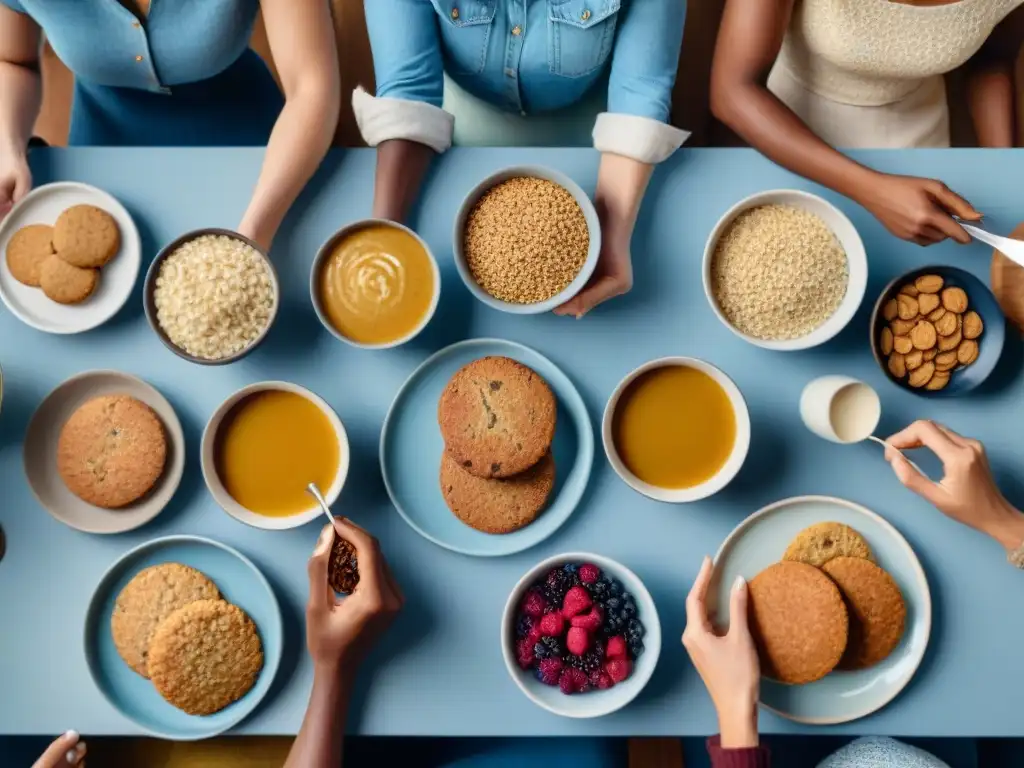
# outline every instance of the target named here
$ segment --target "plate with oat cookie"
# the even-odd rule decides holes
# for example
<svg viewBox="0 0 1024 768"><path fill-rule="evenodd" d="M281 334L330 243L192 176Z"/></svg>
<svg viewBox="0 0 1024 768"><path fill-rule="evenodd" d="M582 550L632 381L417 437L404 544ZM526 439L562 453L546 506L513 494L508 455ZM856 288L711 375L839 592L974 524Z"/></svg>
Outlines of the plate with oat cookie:
<svg viewBox="0 0 1024 768"><path fill-rule="evenodd" d="M889 380L919 395L931 397L955 396L973 390L986 380L998 363L1005 339L1005 319L993 294L981 279L963 269L947 266L930 266L902 275L887 286L875 306L870 326L872 351Z"/></svg>
<svg viewBox="0 0 1024 768"><path fill-rule="evenodd" d="M141 263L141 247L139 233L130 215L121 203L106 191L78 182L56 182L38 187L27 194L0 223L0 297L12 313L25 323L41 331L57 334L74 334L90 330L104 323L116 314L128 300L136 283Z"/></svg>
<svg viewBox="0 0 1024 768"><path fill-rule="evenodd" d="M62 523L88 533L112 534L132 530L150 521L170 502L181 480L184 466L185 444L181 426L172 406L154 387L136 377L118 371L102 370L81 373L63 382L44 398L29 422L23 448L24 468L29 485L40 505Z"/></svg>
<svg viewBox="0 0 1024 768"><path fill-rule="evenodd" d="M583 400L569 378L549 360L528 347L504 340L482 339L459 342L436 353L411 375L392 403L381 433L380 460L385 486L399 514L420 534L442 547L474 556L499 556L517 552L537 544L559 528L577 506L589 479L594 453L593 430Z"/></svg>
<svg viewBox="0 0 1024 768"><path fill-rule="evenodd" d="M867 716L891 702L912 679L925 654L931 631L931 599L927 578L915 553L900 533L880 515L859 505L834 497L806 496L775 502L745 519L725 540L715 557L715 571L709 591L709 606L717 606L716 624L723 628L729 624L729 591L737 576L743 576L749 583L749 621L761 661L761 706L783 717L805 724L837 724Z"/></svg>
<svg viewBox="0 0 1024 768"><path fill-rule="evenodd" d="M282 616L273 590L256 565L236 550L213 540L195 536L170 536L149 541L125 553L102 576L87 609L84 636L86 661L94 682L111 705L140 728L157 737L181 741L208 738L232 728L252 712L268 692L278 668L283 647Z"/></svg>

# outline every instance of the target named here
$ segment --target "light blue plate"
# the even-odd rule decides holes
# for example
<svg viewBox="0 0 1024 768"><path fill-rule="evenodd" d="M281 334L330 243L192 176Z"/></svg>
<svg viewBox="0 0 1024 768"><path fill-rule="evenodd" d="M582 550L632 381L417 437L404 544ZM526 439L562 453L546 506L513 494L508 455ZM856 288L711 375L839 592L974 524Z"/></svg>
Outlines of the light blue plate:
<svg viewBox="0 0 1024 768"><path fill-rule="evenodd" d="M868 542L878 564L893 576L903 595L908 609L903 640L886 660L868 669L849 672L837 671L812 684L793 686L761 678L761 705L770 711L800 723L821 725L847 722L869 715L889 703L910 681L924 656L931 630L931 597L925 574L914 552L900 533L879 515L851 502L830 497L806 496L779 501L750 516L733 531L720 548L715 558L715 571L709 594L709 606L718 606L716 624L728 625L729 588L739 573L749 580L765 568L779 561L791 540L804 528L819 522L841 522L857 530Z"/></svg>
<svg viewBox="0 0 1024 768"><path fill-rule="evenodd" d="M385 486L398 512L417 532L438 545L457 552L477 556L500 556L522 551L544 540L565 522L583 495L593 463L594 441L592 426L583 401L573 384L552 362L530 348L505 340L479 339L456 343L428 358L410 377L396 396L383 425L380 447L380 460ZM485 356L504 356L517 360L540 374L550 386L558 401L557 427L552 448L556 467L556 484L547 508L533 523L517 531L502 535L485 534L465 525L448 508L440 491L439 468L444 446L437 419L438 401L450 378L464 365Z"/></svg>
<svg viewBox="0 0 1024 768"><path fill-rule="evenodd" d="M84 635L86 659L94 682L107 699L120 713L151 734L164 739L186 741L212 737L230 729L251 713L266 694L277 672L283 647L282 618L277 600L270 585L255 565L236 550L214 541L196 536L169 536L151 541L132 549L114 563L101 579L88 608ZM110 621L117 595L138 572L147 567L168 562L182 563L202 571L215 583L225 599L243 609L257 625L264 652L264 666L254 686L243 698L217 713L207 716L188 715L166 702L149 682L129 668L117 653L111 634Z"/></svg>

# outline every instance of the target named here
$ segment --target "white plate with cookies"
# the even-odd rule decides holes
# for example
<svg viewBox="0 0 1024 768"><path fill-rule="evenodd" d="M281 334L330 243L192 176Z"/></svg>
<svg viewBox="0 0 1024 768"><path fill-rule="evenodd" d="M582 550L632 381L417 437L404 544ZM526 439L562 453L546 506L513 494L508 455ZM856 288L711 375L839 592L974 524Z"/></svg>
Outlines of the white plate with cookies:
<svg viewBox="0 0 1024 768"><path fill-rule="evenodd" d="M155 388L138 378L118 371L100 370L79 374L63 382L42 401L28 425L24 443L24 467L28 483L37 500L53 517L71 527L87 533L110 534L133 530L152 520L171 500L180 482L184 467L185 445L181 425L170 403Z"/></svg>
<svg viewBox="0 0 1024 768"><path fill-rule="evenodd" d="M141 244L138 230L124 206L107 192L80 182L57 182L38 187L23 198L0 223L0 298L13 314L28 325L45 332L57 334L76 334L98 327L115 315L129 299L137 279L141 262Z"/></svg>

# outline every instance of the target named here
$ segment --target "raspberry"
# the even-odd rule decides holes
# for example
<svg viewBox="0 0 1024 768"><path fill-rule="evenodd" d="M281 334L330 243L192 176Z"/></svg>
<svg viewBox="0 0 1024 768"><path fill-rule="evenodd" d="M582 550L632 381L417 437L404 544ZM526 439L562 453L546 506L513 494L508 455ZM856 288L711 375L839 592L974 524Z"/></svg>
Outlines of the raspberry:
<svg viewBox="0 0 1024 768"><path fill-rule="evenodd" d="M557 658L548 658L540 662L536 671L536 676L539 681L546 685L553 686L559 685L560 679L563 669L563 664L561 660Z"/></svg>
<svg viewBox="0 0 1024 768"><path fill-rule="evenodd" d="M571 667L564 668L559 678L558 684L562 692L567 695L586 691L589 686L588 676L581 670Z"/></svg>
<svg viewBox="0 0 1024 768"><path fill-rule="evenodd" d="M527 594L523 602L522 609L523 613L534 618L539 618L543 616L546 603L543 596L539 590L532 589Z"/></svg>
<svg viewBox="0 0 1024 768"><path fill-rule="evenodd" d="M609 639L605 651L605 655L609 660L620 659L625 659L627 656L627 648L625 639L621 636L614 636Z"/></svg>
<svg viewBox="0 0 1024 768"><path fill-rule="evenodd" d="M538 625L542 636L549 637L560 637L565 629L565 618L559 613L554 613L545 614Z"/></svg>
<svg viewBox="0 0 1024 768"><path fill-rule="evenodd" d="M616 683L620 683L627 679L630 675L632 670L632 663L626 659L612 659L605 664L605 670L611 679Z"/></svg>
<svg viewBox="0 0 1024 768"><path fill-rule="evenodd" d="M566 647L570 653L580 656L586 653L590 645L590 633L585 629L578 627L571 627L568 631L566 638Z"/></svg>
<svg viewBox="0 0 1024 768"><path fill-rule="evenodd" d="M583 564L578 570L578 575L582 583L587 584L596 582L600 577L601 571L596 565L590 564Z"/></svg>
<svg viewBox="0 0 1024 768"><path fill-rule="evenodd" d="M604 621L604 614L603 609L599 606L593 605L589 613L573 616L570 621L572 626L582 628L591 632L595 632L600 629Z"/></svg>
<svg viewBox="0 0 1024 768"><path fill-rule="evenodd" d="M574 586L566 593L563 603L562 612L568 619L586 611L592 606L593 602L588 592L581 586Z"/></svg>
<svg viewBox="0 0 1024 768"><path fill-rule="evenodd" d="M588 673L588 680L591 687L599 687L601 676L607 677L607 674L599 667Z"/></svg>
<svg viewBox="0 0 1024 768"><path fill-rule="evenodd" d="M518 665L524 670L528 670L533 666L534 660L533 645L528 638L523 638L516 644L516 657Z"/></svg>
<svg viewBox="0 0 1024 768"><path fill-rule="evenodd" d="M598 676L598 682L594 685L600 690L605 690L614 686L615 682L606 672L600 672Z"/></svg>
<svg viewBox="0 0 1024 768"><path fill-rule="evenodd" d="M528 641L533 645L541 640L542 636L539 623L534 625L524 639Z"/></svg>

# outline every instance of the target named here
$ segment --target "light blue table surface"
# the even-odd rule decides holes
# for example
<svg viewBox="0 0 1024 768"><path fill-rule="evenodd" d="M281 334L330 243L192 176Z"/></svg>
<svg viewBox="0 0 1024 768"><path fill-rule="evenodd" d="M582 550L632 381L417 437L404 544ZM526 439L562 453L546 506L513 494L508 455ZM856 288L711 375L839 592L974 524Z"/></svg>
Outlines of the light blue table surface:
<svg viewBox="0 0 1024 768"><path fill-rule="evenodd" d="M716 321L702 293L699 266L705 239L719 215L744 195L774 187L814 188L748 150L683 150L656 171L632 242L637 284L631 294L579 321L551 316L517 317L489 310L471 299L451 264L451 227L461 196L486 174L510 163L543 163L561 169L592 192L599 156L591 150L453 150L437 163L414 223L442 264L443 295L436 317L420 338L403 349L363 352L337 342L318 324L308 299L308 270L316 249L338 226L369 214L374 155L370 150L332 153L284 226L273 249L285 303L265 345L239 364L218 368L194 367L163 348L145 322L139 286L129 305L104 328L76 337L46 336L0 310L0 359L6 384L0 421L0 521L7 535L7 554L0 563L0 734L52 734L72 727L88 735L137 733L93 688L82 652L82 630L87 602L104 569L125 550L152 537L175 533L208 535L239 549L260 565L278 592L286 624L286 656L267 700L239 729L245 733L295 734L304 711L313 671L305 656L302 622L307 586L305 563L320 526L278 533L251 529L225 515L207 495L198 467L199 438L206 419L222 399L245 383L286 378L315 390L335 408L346 425L353 449L352 470L338 508L377 534L408 597L406 609L360 678L348 729L365 734L476 735L704 735L716 729L711 703L677 640L684 627L684 597L700 563L744 516L778 498L808 493L844 496L882 513L906 535L926 568L934 600L934 628L926 660L903 695L872 718L821 731L910 735L1024 735L1024 609L1024 576L1007 565L996 544L951 522L900 488L875 446L833 446L808 433L798 418L798 396L805 382L826 372L860 376L883 393L885 428L897 428L918 417L934 417L985 441L1004 488L1024 505L1024 485L1012 475L1024 459L1024 383L1020 340L1014 335L993 381L967 399L928 401L893 387L876 367L866 339L869 306L888 279L928 262L956 263L988 276L989 248L945 244L926 250L895 240L860 207L827 193L850 217L864 238L872 269L866 302L850 328L826 347L803 353L771 353L745 344ZM597 427L606 398L623 375L648 359L665 355L697 355L722 367L740 386L750 405L753 435L749 459L737 481L715 498L683 508L658 504L629 491L598 453L588 493L570 521L540 546L504 559L477 559L445 551L417 535L391 508L377 466L379 427L395 392L418 363L447 343L479 335L504 337L530 345L560 365L577 384ZM657 601L665 641L656 675L638 701L618 714L594 722L560 719L535 707L515 688L502 663L498 641L501 610L510 588L533 562L566 550L592 550L620 560L642 577ZM48 391L75 372L112 367L139 375L161 390L178 411L189 446L185 476L175 500L156 521L130 534L106 537L79 533L53 520L33 499L22 472L21 443L30 415ZM146 266L158 247L188 228L237 225L260 168L261 150L83 150L33 152L35 183L67 179L95 183L118 197L135 217L142 234ZM859 154L872 165L894 172L940 176L988 215L991 228L1004 233L1024 217L1024 153L947 150ZM765 731L809 730L764 714Z"/></svg>

